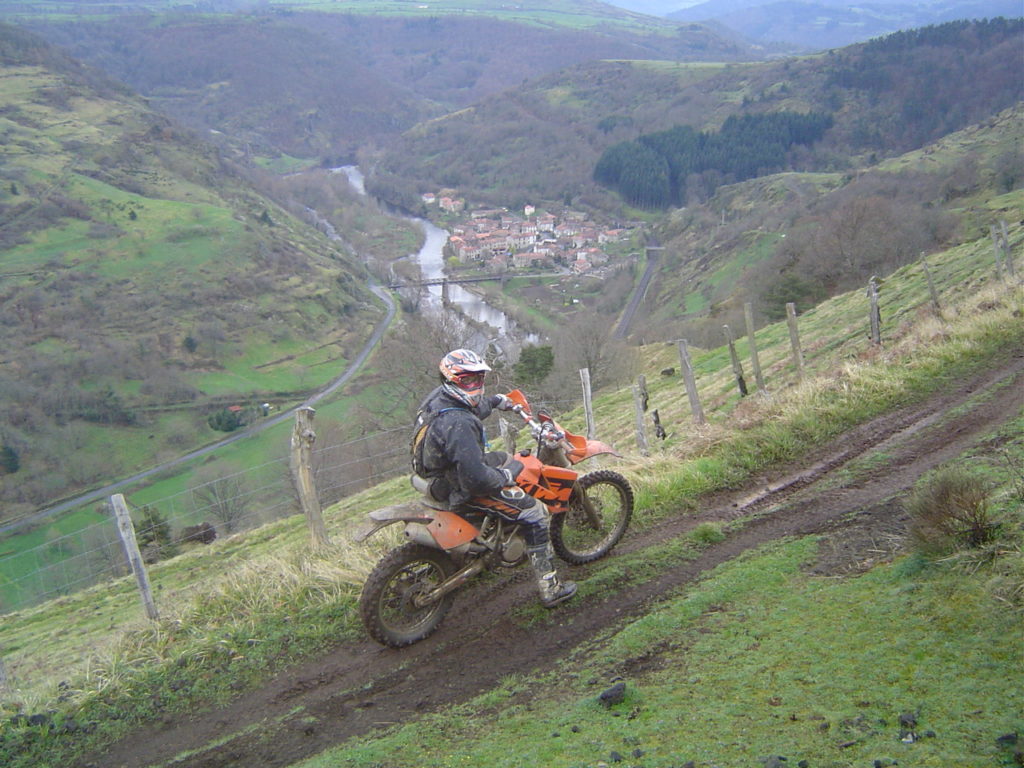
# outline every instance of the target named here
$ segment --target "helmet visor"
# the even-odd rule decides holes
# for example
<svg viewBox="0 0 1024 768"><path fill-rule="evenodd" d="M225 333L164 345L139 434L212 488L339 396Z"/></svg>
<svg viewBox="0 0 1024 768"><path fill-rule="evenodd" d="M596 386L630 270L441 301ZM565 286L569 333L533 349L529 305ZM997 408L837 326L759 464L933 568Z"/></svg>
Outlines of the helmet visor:
<svg viewBox="0 0 1024 768"><path fill-rule="evenodd" d="M465 372L458 374L454 377L454 381L461 390L472 391L480 389L484 386L485 372L481 371L479 372Z"/></svg>

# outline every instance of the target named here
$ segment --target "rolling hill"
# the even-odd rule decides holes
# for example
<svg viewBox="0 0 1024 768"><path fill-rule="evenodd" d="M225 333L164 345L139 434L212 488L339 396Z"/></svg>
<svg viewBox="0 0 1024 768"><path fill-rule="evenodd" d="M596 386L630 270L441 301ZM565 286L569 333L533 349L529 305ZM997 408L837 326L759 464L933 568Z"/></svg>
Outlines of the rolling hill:
<svg viewBox="0 0 1024 768"><path fill-rule="evenodd" d="M602 208L623 215L622 208L592 181L593 171L603 152L613 145L682 124L701 130L717 130L729 116L780 111L819 112L833 116L834 124L815 150L790 159L795 169L849 171L876 158L907 152L1012 106L1024 96L1017 66L1023 55L1020 20L988 22L961 22L899 34L821 55L777 61L724 64L635 61L592 61L565 69L406 131L379 161L369 182L383 194L400 195L405 203L438 184L456 189L470 200L494 205L544 200Z"/></svg>
<svg viewBox="0 0 1024 768"><path fill-rule="evenodd" d="M0 429L3 445L17 457L0 476L2 504L8 517L78 487L209 440L215 433L204 423L210 408L302 391L327 380L362 342L383 308L366 287L366 268L343 249L263 196L210 146L121 86L15 26L0 25L0 180L0 234L3 250L0 284L0 386L6 406Z"/></svg>
<svg viewBox="0 0 1024 768"><path fill-rule="evenodd" d="M77 57L128 84L168 114L195 128L217 130L235 147L271 155L280 152L332 162L353 159L359 147L379 146L423 119L437 117L566 66L596 58L652 58L733 60L751 55L749 47L700 25L641 17L600 3L551 2L512 12L502 3L480 2L467 14L459 6L431 5L427 17L410 5L360 4L358 13L329 12L337 6L303 3L301 8L277 4L270 10L208 16L194 14L83 16L72 21L40 12L20 22Z"/></svg>

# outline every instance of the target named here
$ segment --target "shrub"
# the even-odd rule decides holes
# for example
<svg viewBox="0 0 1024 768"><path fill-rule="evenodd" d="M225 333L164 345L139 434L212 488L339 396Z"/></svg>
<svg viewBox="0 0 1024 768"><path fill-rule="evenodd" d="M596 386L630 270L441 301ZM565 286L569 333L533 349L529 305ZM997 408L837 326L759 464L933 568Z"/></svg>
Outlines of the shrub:
<svg viewBox="0 0 1024 768"><path fill-rule="evenodd" d="M991 516L988 489L982 479L969 473L961 467L949 467L936 473L918 487L905 505L911 517L910 531L913 540L920 551L931 557L947 555L959 549L980 547L994 539L997 527Z"/></svg>
<svg viewBox="0 0 1024 768"><path fill-rule="evenodd" d="M726 537L721 524L712 522L704 522L695 527L690 533L689 537L692 542L698 545L711 545L723 541Z"/></svg>
<svg viewBox="0 0 1024 768"><path fill-rule="evenodd" d="M222 409L209 416L207 420L209 426L214 430L226 432L230 432L244 425L244 420L239 412Z"/></svg>

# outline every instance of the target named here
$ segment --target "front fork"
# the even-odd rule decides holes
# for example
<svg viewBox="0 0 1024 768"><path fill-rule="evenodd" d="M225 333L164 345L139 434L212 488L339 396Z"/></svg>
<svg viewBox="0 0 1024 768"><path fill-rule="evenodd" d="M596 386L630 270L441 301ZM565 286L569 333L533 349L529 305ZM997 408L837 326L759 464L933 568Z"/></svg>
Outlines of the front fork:
<svg viewBox="0 0 1024 768"><path fill-rule="evenodd" d="M595 507L578 481L574 483L573 492L579 501L580 506L589 525L595 530L600 530L602 526L602 522L598 511Z"/></svg>
<svg viewBox="0 0 1024 768"><path fill-rule="evenodd" d="M598 511L590 500L577 480L573 486L573 492L578 500L587 523L595 530L601 530L602 522ZM564 468L571 468L571 464L565 454L564 449L542 445L538 449L538 457L543 463Z"/></svg>

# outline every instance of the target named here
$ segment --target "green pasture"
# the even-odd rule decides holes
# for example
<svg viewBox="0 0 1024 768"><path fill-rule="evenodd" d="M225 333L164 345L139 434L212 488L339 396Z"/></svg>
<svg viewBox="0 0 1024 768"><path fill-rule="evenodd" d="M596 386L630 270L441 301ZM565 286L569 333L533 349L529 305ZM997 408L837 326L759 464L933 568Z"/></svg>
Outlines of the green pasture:
<svg viewBox="0 0 1024 768"><path fill-rule="evenodd" d="M290 156L286 154L282 154L275 157L271 157L257 156L254 161L256 165L274 175L283 175L291 173L296 173L312 169L317 167L316 161L312 161L308 158L299 158Z"/></svg>
<svg viewBox="0 0 1024 768"><path fill-rule="evenodd" d="M483 0L436 0L420 3L403 0L360 0L356 2L338 2L334 0L271 0L267 5L283 10L391 16L429 19L439 16L484 17L548 27L589 29L598 26L611 25L631 31L673 33L677 25L656 18L634 14L609 6L575 4L566 0L549 0L540 8ZM150 0L142 2L102 2L98 0L75 0L74 13L69 12L69 2L44 0L27 0L8 10L0 6L0 18L37 20L42 17L55 22L85 19L97 21L114 19L121 13L143 11L172 14L179 9L193 10L194 4L177 0Z"/></svg>
<svg viewBox="0 0 1024 768"><path fill-rule="evenodd" d="M880 288L880 308L883 345L880 351L870 341L869 304L863 290L855 290L824 302L797 318L806 376L811 380L847 365L851 375L861 375L857 365L883 351L896 355L903 345L914 343L908 329L930 317L931 298L923 268L919 263L904 267L886 277ZM944 306L952 307L997 278L991 243L985 238L928 257L929 268ZM668 454L689 439L690 409L681 378L655 375L661 368L681 367L675 343L652 345L655 363L647 377L650 407L659 409L660 419L670 434L666 441L655 441L651 447L654 455ZM690 346L690 357L695 370L698 393L711 427L726 423L743 400L739 395L726 346L706 350ZM755 335L763 377L769 394L783 392L799 385L786 322L779 322L760 328ZM631 392L624 390L608 396L609 407L599 427L602 433L621 436L631 444L635 419ZM744 328L732 328L749 393L756 393L748 339ZM878 388L892 388L888 397L900 398L904 385L880 378ZM1015 227L1011 234L1011 251L1020 249L1021 232ZM837 413L838 422L860 416ZM943 320L936 320L935 334L940 337ZM1020 206L1022 192L1009 196ZM956 317L955 310L948 310L947 322Z"/></svg>
<svg viewBox="0 0 1024 768"><path fill-rule="evenodd" d="M616 763L664 768L693 761L696 765L758 765L773 756L785 757L784 765L834 765L999 766L1009 754L996 740L1024 726L1024 693L1006 675L1019 664L1021 618L986 595L981 578L960 578L939 570L909 576L905 561L878 567L857 579L811 578L802 570L818 556L819 539L810 537L776 543L717 568L699 584L579 651L559 671L536 677L514 677L466 704L354 740L298 764L304 768L389 766L391 757L399 753L407 763L433 768L467 766L575 768ZM602 707L597 696L621 675L627 690L622 704ZM898 718L911 712L919 724L913 741L904 741Z"/></svg>
<svg viewBox="0 0 1024 768"><path fill-rule="evenodd" d="M323 646L314 629L332 637L357 637L359 630L353 607L356 589L377 552L350 549L344 533L363 512L408 496L410 492L403 478L397 478L324 511L335 548L321 562L307 552L308 535L300 515L290 517L152 566L151 580L161 586L162 605L183 617L183 630L144 629L138 620L140 607L127 579L5 617L0 643L14 649L7 655L8 669L32 685L20 694L41 702L54 681L68 675L66 663L58 671L47 667L43 655L62 647L66 659L90 664L91 682L76 683L85 692L100 684L108 697L122 690L118 711L136 713L107 720L112 736L151 716L145 706L134 704L136 693L149 702L156 690L168 706L194 710L200 701L223 700L242 679L252 684L268 673L268 659L294 659L297 652ZM922 314L884 354L864 357L856 340L843 353L818 362L828 374L805 385L774 388L773 400L749 400L742 418L746 425L721 423L713 406L713 431L680 428L672 439L673 453L642 459L631 450L633 400L628 392L602 393L595 404L599 435L627 454L621 469L634 480L637 492L636 530L643 530L658 518L685 513L696 505L701 493L738 484L752 473L812 452L815 447L854 423L924 395L984 365L1024 342L1019 317L1021 296L980 273L952 297L941 336L932 336L936 321ZM633 632L648 633L606 638L614 658L627 665L631 648L676 651L663 637L687 638L697 626L696 645L693 667L686 667L689 655L668 656L669 666L695 670L681 678L656 679L630 675L633 698L608 736L588 719L571 724L562 716L549 733L575 724L593 736L594 761L620 738L634 708L640 706L633 720L650 751L669 749L655 734L656 713L671 707L670 688L682 688L690 699L706 689L735 691L743 678L754 681L749 696L707 711L718 727L752 728L748 742L763 750L776 745L801 759L819 757L827 745L817 741L805 745L806 753L797 756L792 741L762 742L762 725L754 726L748 718L730 719L748 704L755 720L772 712L798 717L784 723L829 722L834 734L845 727L848 690L829 689L827 670L816 672L818 681L794 681L787 669L802 668L817 642L843 651L842 662L859 671L865 662L855 652L863 643L860 625L846 623L854 642L848 649L831 646L839 635L813 634L808 620L798 617L800 601L822 611L822 603L847 601L841 590L885 582L884 570L875 580L853 579L850 588L833 579L814 581L794 571L811 547L810 541L782 550L762 571L751 565L761 556L774 556L775 550L750 557L735 582L749 585L751 597L716 588L688 606L673 599ZM900 604L902 611L871 610L863 626L877 626L878 616L889 616L890 637L899 638L898 648L915 660L923 647L904 640L923 631L933 608L931 598L908 607L904 593L894 596L882 588L863 593L889 610ZM579 677L560 681L558 697L538 696L538 712L553 712L560 702L566 712L590 711L600 683L615 673L611 658L597 647L588 652L599 666L590 668L581 659ZM717 638L719 626L733 617L754 617L742 626L765 627L764 636L744 639L765 646L765 664L776 674L736 669L731 679L727 667L703 667L729 647L737 629ZM935 732L953 734L948 741L932 743L940 757L959 754L950 748L951 740L965 738L984 755L993 747L977 743L978 729L955 730L936 702L946 698L951 713L964 689L951 682L944 690L932 691L936 676L921 677L924 703ZM44 644L32 638L49 638L52 630L95 603L137 628L120 641L112 639L111 630L98 634L99 623L84 624L76 640L59 633ZM610 585L628 583L626 570L640 573L685 555L685 548L669 547L649 564L629 557L607 559L596 566L587 580ZM245 647L232 667L233 675L217 684L204 670L202 659L215 663L210 648L258 636L266 642ZM456 765L437 752L439 742L412 727L384 735L393 749L409 740L419 742L416 753L425 765ZM993 728L1002 728L1007 716L1020 702L1004 696L998 701L990 689L997 674L987 668L976 673L984 707L994 715ZM996 644L991 646L987 629L980 630L978 647L971 637L962 648L966 658L977 658L977 648L989 644L995 657L1007 652L1009 617L991 624ZM664 382L648 368L654 406L669 410L672 403L686 402L678 381ZM771 360L784 359L788 341L783 322L758 333L759 346ZM970 592L971 612L963 621L990 621L992 600L983 603L984 574L962 587ZM698 380L729 380L726 357L718 350L699 357ZM878 678L879 694L866 700L879 714L883 706L902 710L904 701L890 701L888 692L907 678L899 668L891 681ZM346 746L345 760L370 762L383 746L362 742ZM252 453L238 458L257 476L277 471ZM673 353L668 344L650 348L650 362L661 366ZM204 682L194 688L166 688L183 675L199 675ZM853 296L834 299L830 311L842 316L842 309L860 316L860 308L842 303ZM765 638L790 637L792 633L808 642L767 647ZM694 724L688 720L674 743L696 749L707 742L680 740ZM863 750L876 750L890 739L872 736L863 740ZM656 752L661 765L671 765L682 752ZM710 531L689 540L694 548L722 533ZM518 721L523 709L501 710L502 720ZM108 706L84 692L81 707ZM189 604L191 591L202 583L204 600ZM98 661L82 648L110 648ZM722 411L736 410L730 395L720 398ZM966 635L960 625L954 635L921 635L922 640ZM525 611L522 621L544 620L538 611ZM135 506L145 502L145 496L133 492L129 499ZM809 686L814 697L800 698L800 685ZM280 644L280 627L288 627L286 648ZM719 606L696 621L692 618L710 605ZM484 753L467 752L467 760L487 759ZM274 433L279 445L288 438L284 430ZM928 585L914 586L915 593L927 595ZM161 635L156 647L148 638L154 631ZM531 684L531 690L546 690L541 680ZM712 627L713 633L705 638L699 627ZM188 671L174 660L188 657ZM945 633L945 619L932 628ZM547 715L531 722L550 725ZM51 755L59 742L46 742ZM942 578L941 590L955 582ZM726 371L706 369L723 363ZM317 411L326 420L329 406ZM960 258L974 256L970 250L959 253ZM118 594L108 602L97 597ZM170 487L159 488L165 499ZM750 614L762 602L766 608ZM566 426L575 425L571 413Z"/></svg>

